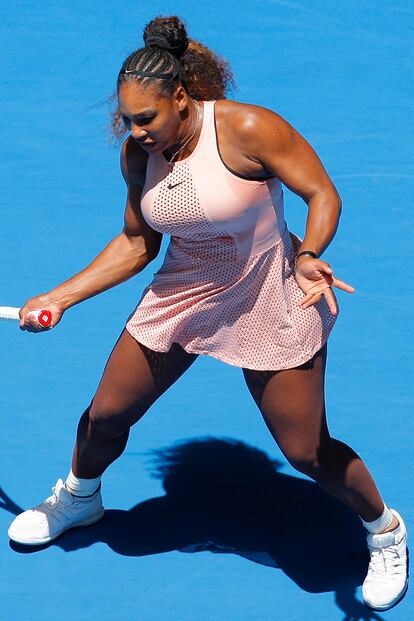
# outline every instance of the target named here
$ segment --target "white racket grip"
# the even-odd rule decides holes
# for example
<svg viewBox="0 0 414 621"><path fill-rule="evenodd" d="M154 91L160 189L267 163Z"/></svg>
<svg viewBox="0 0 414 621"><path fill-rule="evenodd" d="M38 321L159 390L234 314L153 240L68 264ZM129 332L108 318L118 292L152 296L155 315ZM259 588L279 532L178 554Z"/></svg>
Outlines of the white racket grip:
<svg viewBox="0 0 414 621"><path fill-rule="evenodd" d="M30 311L28 315L35 318L38 322L38 323L44 327L48 327L50 325L52 318L50 311L40 310ZM19 314L20 308L16 307L6 307L0 306L0 319L7 320L19 320Z"/></svg>
<svg viewBox="0 0 414 621"><path fill-rule="evenodd" d="M19 313L20 309L19 308L11 307L7 307L1 306L0 309L0 319L19 320Z"/></svg>

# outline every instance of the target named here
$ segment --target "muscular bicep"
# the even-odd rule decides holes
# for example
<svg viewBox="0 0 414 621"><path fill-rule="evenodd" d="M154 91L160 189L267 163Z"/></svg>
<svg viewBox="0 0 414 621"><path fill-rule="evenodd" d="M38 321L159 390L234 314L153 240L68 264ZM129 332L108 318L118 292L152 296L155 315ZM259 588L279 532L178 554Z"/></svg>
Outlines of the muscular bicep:
<svg viewBox="0 0 414 621"><path fill-rule="evenodd" d="M144 245L149 257L153 258L158 254L162 239L162 234L152 229L145 220L142 214L141 207L142 188L145 181L146 162L138 151L138 155L126 140L122 147L121 156L121 170L127 186L127 197L124 218L124 227L123 231L129 238L140 246Z"/></svg>

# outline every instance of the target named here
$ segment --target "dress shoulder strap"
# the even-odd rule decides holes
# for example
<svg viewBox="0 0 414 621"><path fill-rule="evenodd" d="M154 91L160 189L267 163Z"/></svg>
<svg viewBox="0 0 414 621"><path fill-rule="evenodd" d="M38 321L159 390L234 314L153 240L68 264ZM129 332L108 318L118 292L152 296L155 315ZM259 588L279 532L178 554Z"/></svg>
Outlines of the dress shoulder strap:
<svg viewBox="0 0 414 621"><path fill-rule="evenodd" d="M219 158L217 143L214 112L215 101L204 101L204 106L203 110L204 114L203 123L203 156L205 157L207 153L215 158Z"/></svg>

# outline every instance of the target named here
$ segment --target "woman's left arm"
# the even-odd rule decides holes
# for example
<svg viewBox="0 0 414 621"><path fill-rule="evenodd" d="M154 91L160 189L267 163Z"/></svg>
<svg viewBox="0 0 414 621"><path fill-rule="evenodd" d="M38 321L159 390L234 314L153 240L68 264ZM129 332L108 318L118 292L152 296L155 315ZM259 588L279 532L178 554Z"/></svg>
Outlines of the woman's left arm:
<svg viewBox="0 0 414 621"><path fill-rule="evenodd" d="M283 118L269 110L253 106L247 106L250 110L244 115L245 123L245 137L250 136L249 156L252 162L258 163L269 173L277 177L291 190L302 198L308 206L308 212L305 237L299 251L310 250L319 257L330 243L336 232L341 211L341 200L337 191L315 151L303 137ZM303 309L313 305L324 295L332 313L337 315L338 309L332 286L351 293L354 292L354 288L335 277L329 264L322 260L303 255L296 262L296 280L305 294L300 303Z"/></svg>

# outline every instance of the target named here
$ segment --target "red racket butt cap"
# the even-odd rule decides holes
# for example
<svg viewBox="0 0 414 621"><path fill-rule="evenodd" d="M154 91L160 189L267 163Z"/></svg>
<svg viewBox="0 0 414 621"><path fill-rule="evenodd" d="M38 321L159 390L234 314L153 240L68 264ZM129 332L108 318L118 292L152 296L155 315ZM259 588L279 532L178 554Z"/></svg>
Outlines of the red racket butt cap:
<svg viewBox="0 0 414 621"><path fill-rule="evenodd" d="M52 315L50 311L46 310L41 310L38 315L38 320L39 324L43 327L49 327L51 323L52 319Z"/></svg>

